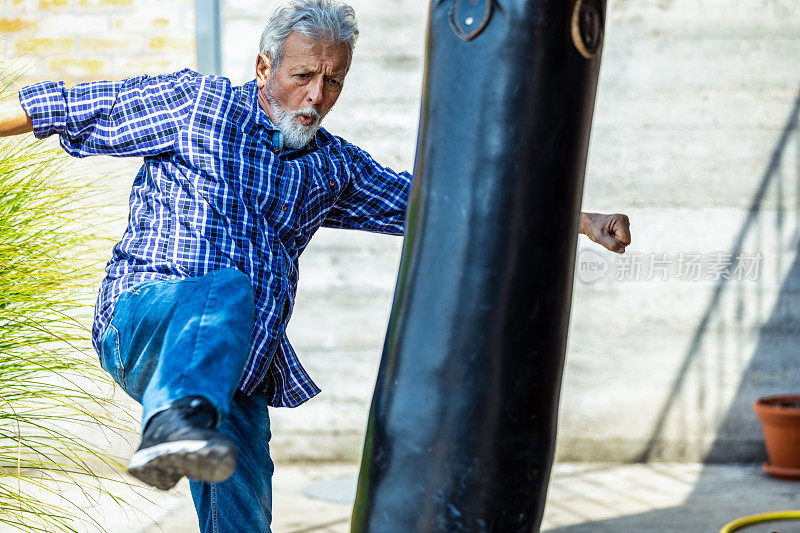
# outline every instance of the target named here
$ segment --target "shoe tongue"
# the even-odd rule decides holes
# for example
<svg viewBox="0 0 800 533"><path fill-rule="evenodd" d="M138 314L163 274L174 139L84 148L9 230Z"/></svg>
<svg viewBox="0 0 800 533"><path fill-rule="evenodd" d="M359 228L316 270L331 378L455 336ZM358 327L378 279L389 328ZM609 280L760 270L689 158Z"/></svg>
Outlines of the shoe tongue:
<svg viewBox="0 0 800 533"><path fill-rule="evenodd" d="M191 422L193 426L201 428L214 428L216 421L216 412L209 402L200 397L190 397L179 400L180 404L175 406L179 408L182 417L186 420Z"/></svg>

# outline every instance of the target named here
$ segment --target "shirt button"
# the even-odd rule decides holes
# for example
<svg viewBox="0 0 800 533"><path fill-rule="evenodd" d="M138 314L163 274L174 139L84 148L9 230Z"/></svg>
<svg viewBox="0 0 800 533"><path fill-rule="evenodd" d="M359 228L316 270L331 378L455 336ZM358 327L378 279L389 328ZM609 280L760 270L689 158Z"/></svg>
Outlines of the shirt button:
<svg viewBox="0 0 800 533"><path fill-rule="evenodd" d="M333 180L329 180L329 184L332 188L333 187L335 186L335 182Z"/></svg>
<svg viewBox="0 0 800 533"><path fill-rule="evenodd" d="M286 211L288 209L288 205L286 204L284 204L281 209L283 210L281 211Z"/></svg>

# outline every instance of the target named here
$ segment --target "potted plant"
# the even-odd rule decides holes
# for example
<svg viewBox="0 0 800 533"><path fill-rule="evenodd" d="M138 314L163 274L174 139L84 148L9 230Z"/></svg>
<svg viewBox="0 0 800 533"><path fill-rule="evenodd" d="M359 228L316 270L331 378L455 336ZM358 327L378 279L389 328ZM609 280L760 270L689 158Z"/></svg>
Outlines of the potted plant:
<svg viewBox="0 0 800 533"><path fill-rule="evenodd" d="M769 461L763 464L763 469L773 476L788 479L800 479L800 394L785 394L759 398L754 405L754 409L762 423L763 432Z"/></svg>

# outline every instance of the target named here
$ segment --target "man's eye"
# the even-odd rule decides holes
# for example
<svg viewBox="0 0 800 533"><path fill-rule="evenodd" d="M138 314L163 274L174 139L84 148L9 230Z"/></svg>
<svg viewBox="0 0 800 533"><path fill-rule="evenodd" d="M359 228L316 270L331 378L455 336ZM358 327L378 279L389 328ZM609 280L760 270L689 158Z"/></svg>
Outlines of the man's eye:
<svg viewBox="0 0 800 533"><path fill-rule="evenodd" d="M298 73L300 74L296 74L295 76L301 79L307 79L309 78L311 74L309 73Z"/></svg>
<svg viewBox="0 0 800 533"><path fill-rule="evenodd" d="M337 87L341 86L341 82L338 80L331 78L329 78L328 81L331 85L333 85Z"/></svg>

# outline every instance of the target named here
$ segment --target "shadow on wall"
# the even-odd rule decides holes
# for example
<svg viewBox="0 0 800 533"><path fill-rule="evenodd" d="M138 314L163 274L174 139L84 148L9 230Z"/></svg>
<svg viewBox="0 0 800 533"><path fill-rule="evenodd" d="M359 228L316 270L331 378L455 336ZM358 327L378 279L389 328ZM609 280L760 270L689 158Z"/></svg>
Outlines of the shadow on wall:
<svg viewBox="0 0 800 533"><path fill-rule="evenodd" d="M800 240L800 132L797 127L800 116L800 93L798 93L784 127L750 204L748 213L729 251L732 270L737 267L736 260L749 251L771 249L774 253L762 254L761 271L753 284L736 283L723 277L718 280L684 357L671 389L660 410L647 444L636 459L642 462L658 458L660 454L658 449L667 425L691 418L682 416L680 412L693 411L702 428L675 428L679 433L689 435L716 434L714 442L705 444L705 462L737 462L762 461L765 456L759 423L752 411L752 403L761 395L800 391L800 373L795 355L800 349ZM770 299L769 279L779 279L784 275L775 303L765 320L761 309ZM751 352L747 338L757 338L757 343ZM792 258L788 270L782 265L787 257ZM757 335L747 335L750 328L758 329Z"/></svg>
<svg viewBox="0 0 800 533"><path fill-rule="evenodd" d="M638 458L642 463L659 457L659 447L667 426L687 417L680 416L685 410L698 409L708 425L719 421L715 439L707 448L705 463L762 461L765 457L760 425L751 407L757 397L770 393L800 392L800 367L797 354L800 350L800 187L800 95L799 91L751 203L748 213L729 252L733 259L754 246L773 246L777 257L767 257L772 273L760 275L754 287L721 278L715 286L702 319L696 329L673 386L660 411L648 443ZM720 482L719 466L704 466L685 501L679 505L602 520L588 520L582 524L551 529L548 533L596 533L630 531L689 531L680 524L707 524L709 532L740 516L798 506L796 483L769 479L759 468L735 469L724 484ZM772 493L766 508L764 498L747 497L756 484L767 486ZM619 493L614 501L594 502L603 507L611 507L637 495ZM641 479L649 490L658 491L661 483L656 475ZM756 344L751 352L746 340L749 327L757 328ZM787 531L795 531L796 523L782 522L764 526ZM771 301L768 295L773 289L778 291L773 307L762 314L759 309ZM593 488L600 493L618 493L620 487L610 486ZM724 402L718 398L727 385L735 394ZM768 279L774 275L780 287L770 287ZM728 411L719 413L715 410L724 403ZM735 361L731 362L731 349L738 352ZM738 387L729 387L732 379L738 380Z"/></svg>
<svg viewBox="0 0 800 533"><path fill-rule="evenodd" d="M757 227L764 222L759 220L760 207L767 188L772 188L778 199L773 231L787 240L787 249L794 253L769 317L759 329L758 342L728 411L718 430L716 439L706 456L705 462L720 462L730 455L737 457L739 461L762 461L765 457L760 425L751 407L757 398L766 394L795 393L800 391L800 368L797 355L800 351L800 130L800 92L798 94L779 141L772 155L758 192L752 203L751 212L742 228L738 245L748 233L770 229ZM739 294L739 305L746 305L747 301ZM778 264L777 269L782 270L783 265ZM752 437L742 440L742 435ZM780 201L785 194L786 201Z"/></svg>

